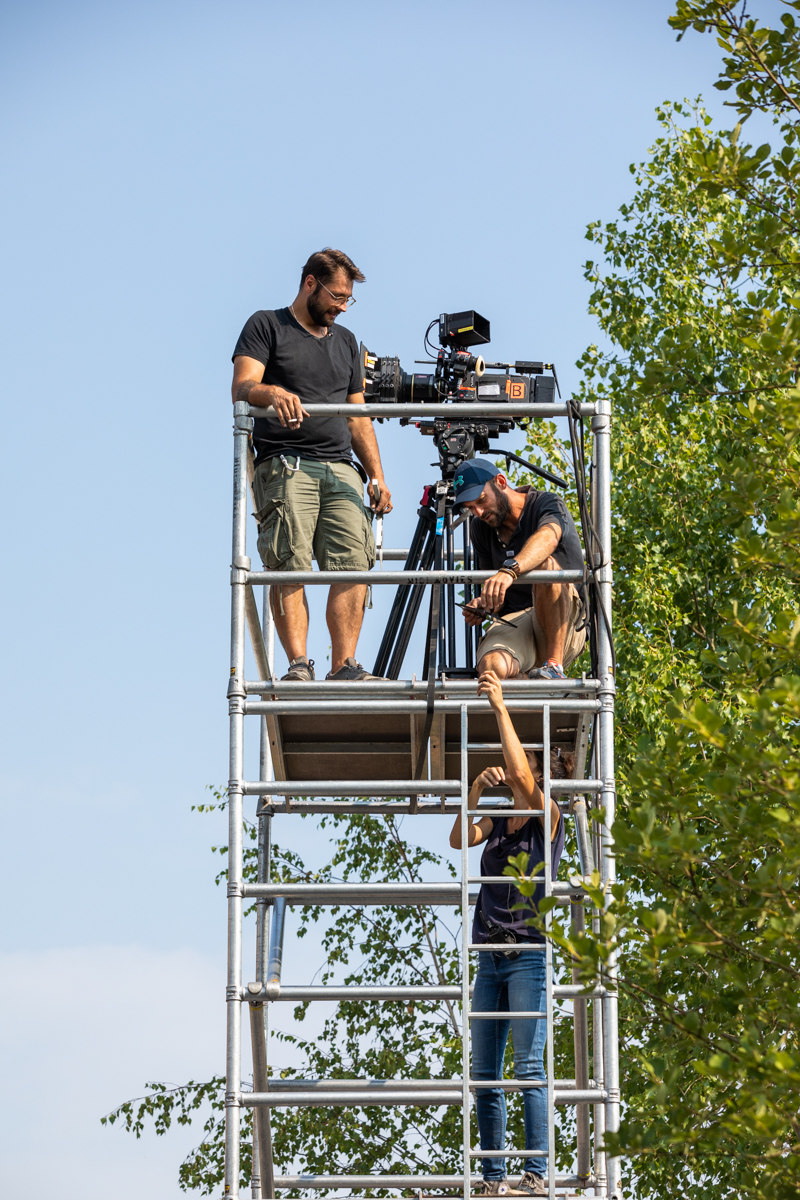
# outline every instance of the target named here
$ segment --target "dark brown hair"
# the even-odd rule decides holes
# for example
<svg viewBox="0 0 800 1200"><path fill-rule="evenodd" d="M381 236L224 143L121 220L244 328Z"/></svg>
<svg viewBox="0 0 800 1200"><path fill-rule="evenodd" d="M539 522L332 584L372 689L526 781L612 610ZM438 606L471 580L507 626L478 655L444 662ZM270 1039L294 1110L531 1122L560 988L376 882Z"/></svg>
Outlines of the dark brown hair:
<svg viewBox="0 0 800 1200"><path fill-rule="evenodd" d="M575 754L571 751L565 751L556 746L551 746L550 753L550 774L551 780L573 778L575 766ZM542 787L543 781L543 765L541 752L533 752L531 756L531 765L536 782Z"/></svg>
<svg viewBox="0 0 800 1200"><path fill-rule="evenodd" d="M312 275L319 283L326 284L332 279L339 270L344 271L351 282L364 282L366 277L344 252L327 247L320 251L316 252L311 255L302 269L300 285L301 289L308 275Z"/></svg>

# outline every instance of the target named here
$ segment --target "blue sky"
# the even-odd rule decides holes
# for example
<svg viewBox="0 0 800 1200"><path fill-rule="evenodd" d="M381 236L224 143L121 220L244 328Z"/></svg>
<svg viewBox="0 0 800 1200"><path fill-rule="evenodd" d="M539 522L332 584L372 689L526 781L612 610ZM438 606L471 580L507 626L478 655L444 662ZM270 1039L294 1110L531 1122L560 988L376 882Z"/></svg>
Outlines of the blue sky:
<svg viewBox="0 0 800 1200"><path fill-rule="evenodd" d="M177 1196L176 1163L197 1138L190 1130L157 1143L99 1130L98 1116L154 1078L201 1078L224 1060L224 894L214 887L210 843L225 837L219 821L189 811L226 773L231 460L230 354L242 324L253 310L289 303L308 252L327 244L345 249L368 276L347 323L374 351L399 354L410 370L427 323L440 312L475 307L491 320L494 356L554 359L567 389L578 382L574 362L596 335L582 273L587 221L611 218L632 189L628 167L656 137L655 104L703 92L719 114L714 41L691 35L676 45L665 3L516 0L284 5L267 1L80 3L7 0L0 14L2 313L2 512L6 583L2 593L2 826L5 849L0 1007L6 1087L2 1158L32 1200L59 1191L63 1198ZM412 431L384 425L377 430L396 507L386 529L387 543L407 546L422 486L431 479L431 445ZM381 608L369 613L359 655L370 665L380 636ZM322 665L328 644L316 604L310 652ZM54 1088L59 1119L49 1127L42 1086ZM434 821L411 835L435 842L445 831ZM306 828L278 831L278 839L315 842Z"/></svg>

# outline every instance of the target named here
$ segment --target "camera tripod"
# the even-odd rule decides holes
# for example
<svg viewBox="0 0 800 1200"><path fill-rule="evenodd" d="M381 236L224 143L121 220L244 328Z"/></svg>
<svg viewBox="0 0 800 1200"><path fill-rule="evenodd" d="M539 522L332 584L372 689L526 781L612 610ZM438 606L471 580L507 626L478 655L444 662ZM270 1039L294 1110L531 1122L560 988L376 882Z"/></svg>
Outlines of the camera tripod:
<svg viewBox="0 0 800 1200"><path fill-rule="evenodd" d="M455 572L455 533L460 524L463 531L463 565L465 570L472 569L472 550L469 535L470 516L454 520L452 479L443 479L424 488L416 528L403 569L411 571L446 570ZM479 627L472 628L464 622L465 646L465 666L457 667L456 584L434 584L431 597L426 644L430 643L432 628L437 633L433 642L433 663L430 644L426 652L425 676L434 667L434 673L473 677ZM399 676L421 605L426 583L399 584L372 673L393 680ZM463 586L465 603L473 598L473 586L467 582ZM443 585L445 589L444 604L440 593Z"/></svg>

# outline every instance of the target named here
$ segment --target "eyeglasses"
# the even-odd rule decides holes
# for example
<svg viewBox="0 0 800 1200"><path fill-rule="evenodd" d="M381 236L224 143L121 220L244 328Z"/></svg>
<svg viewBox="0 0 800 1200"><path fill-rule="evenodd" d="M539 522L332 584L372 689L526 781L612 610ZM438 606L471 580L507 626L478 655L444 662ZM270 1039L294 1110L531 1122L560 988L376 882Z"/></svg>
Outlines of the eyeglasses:
<svg viewBox="0 0 800 1200"><path fill-rule="evenodd" d="M314 276L319 287L326 291L336 305L349 309L356 303L356 298L352 296L337 295L333 293Z"/></svg>

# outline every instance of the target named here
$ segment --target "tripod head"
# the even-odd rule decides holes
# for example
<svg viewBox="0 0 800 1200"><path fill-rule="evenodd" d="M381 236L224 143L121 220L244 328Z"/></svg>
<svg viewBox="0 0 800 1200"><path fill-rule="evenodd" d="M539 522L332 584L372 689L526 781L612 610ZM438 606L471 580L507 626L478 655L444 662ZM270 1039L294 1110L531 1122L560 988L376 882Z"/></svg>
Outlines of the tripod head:
<svg viewBox="0 0 800 1200"><path fill-rule="evenodd" d="M463 462L489 450L491 439L514 428L514 421L484 420L451 422L444 418L437 418L432 421L413 422L423 435L432 436L437 450L442 478L450 483Z"/></svg>
<svg viewBox="0 0 800 1200"><path fill-rule="evenodd" d="M516 426L513 420L494 420L450 422L445 418L437 418L432 421L413 422L423 435L432 436L437 449L442 479L450 485L463 462L490 450L490 440L508 432ZM555 486L566 489L568 485L564 479L510 451L498 449L500 456L505 458L507 471L511 461L517 462ZM411 420L405 419L400 424L411 424Z"/></svg>

